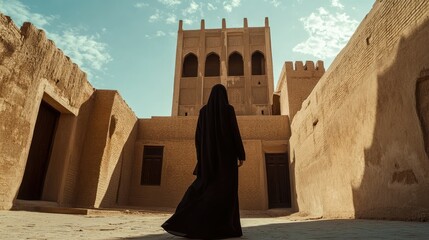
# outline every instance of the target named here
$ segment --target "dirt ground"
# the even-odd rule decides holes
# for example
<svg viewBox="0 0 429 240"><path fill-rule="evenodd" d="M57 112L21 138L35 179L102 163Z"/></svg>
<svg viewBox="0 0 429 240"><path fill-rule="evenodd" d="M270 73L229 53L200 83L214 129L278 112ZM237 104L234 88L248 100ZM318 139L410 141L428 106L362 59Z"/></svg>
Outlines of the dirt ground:
<svg viewBox="0 0 429 240"><path fill-rule="evenodd" d="M167 213L131 213L84 215L75 215L44 213L21 211L0 211L0 239L139 239L143 240L152 239L182 239L165 233L160 226L171 214ZM429 239L429 223L423 222L383 221L375 220L325 220L321 219L311 220L307 218L292 216L284 217L273 217L268 214L260 213L242 213L242 224L244 236L240 239L346 239Z"/></svg>

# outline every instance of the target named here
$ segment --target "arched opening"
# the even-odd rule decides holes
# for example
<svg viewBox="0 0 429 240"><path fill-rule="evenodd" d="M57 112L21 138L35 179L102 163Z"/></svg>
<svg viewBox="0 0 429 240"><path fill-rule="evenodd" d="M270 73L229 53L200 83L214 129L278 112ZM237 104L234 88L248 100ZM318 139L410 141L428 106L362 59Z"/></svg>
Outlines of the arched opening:
<svg viewBox="0 0 429 240"><path fill-rule="evenodd" d="M182 77L197 77L198 67L198 61L197 56L192 53L191 53L187 55L186 56L184 59L182 73Z"/></svg>
<svg viewBox="0 0 429 240"><path fill-rule="evenodd" d="M215 53L211 53L206 57L205 68L205 76L209 77L210 76L220 76L220 56Z"/></svg>
<svg viewBox="0 0 429 240"><path fill-rule="evenodd" d="M228 75L231 76L243 76L244 74L244 65L242 56L237 52L233 52L229 57L228 62Z"/></svg>
<svg viewBox="0 0 429 240"><path fill-rule="evenodd" d="M252 75L265 75L265 60L264 56L261 52L257 51L252 54Z"/></svg>

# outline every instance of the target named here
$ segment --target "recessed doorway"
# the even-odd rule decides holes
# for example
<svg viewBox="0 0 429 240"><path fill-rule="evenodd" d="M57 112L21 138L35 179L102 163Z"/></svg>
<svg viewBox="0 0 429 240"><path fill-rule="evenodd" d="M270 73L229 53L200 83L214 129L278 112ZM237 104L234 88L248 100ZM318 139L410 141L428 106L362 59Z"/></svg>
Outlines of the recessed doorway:
<svg viewBox="0 0 429 240"><path fill-rule="evenodd" d="M278 153L274 154L270 153L265 153L267 179L269 208L291 208L291 192L289 170L288 156L287 153Z"/></svg>
<svg viewBox="0 0 429 240"><path fill-rule="evenodd" d="M39 110L35 126L32 140L26 165L24 175L17 198L23 200L41 200L46 174L49 164L52 147L60 113L42 100Z"/></svg>

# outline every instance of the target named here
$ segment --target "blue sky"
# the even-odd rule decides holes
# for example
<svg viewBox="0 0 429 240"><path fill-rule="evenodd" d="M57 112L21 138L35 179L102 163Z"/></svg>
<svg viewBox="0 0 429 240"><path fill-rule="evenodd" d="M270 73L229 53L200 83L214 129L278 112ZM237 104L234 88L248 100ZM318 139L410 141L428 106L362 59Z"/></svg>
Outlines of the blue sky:
<svg viewBox="0 0 429 240"><path fill-rule="evenodd" d="M375 0L157 0L0 0L0 12L11 17L20 28L24 21L29 21L38 27L45 30L48 36L88 74L88 79L96 89L117 89L138 117L169 116L171 112L178 20L184 20L184 29L199 29L201 19L205 19L206 28L221 28L221 18L226 18L227 27L242 27L244 17L248 19L249 27L264 26L264 17L269 17L271 32L271 40L273 52L274 81L276 85L284 61L324 60L326 69L351 36L360 22L372 7Z"/></svg>

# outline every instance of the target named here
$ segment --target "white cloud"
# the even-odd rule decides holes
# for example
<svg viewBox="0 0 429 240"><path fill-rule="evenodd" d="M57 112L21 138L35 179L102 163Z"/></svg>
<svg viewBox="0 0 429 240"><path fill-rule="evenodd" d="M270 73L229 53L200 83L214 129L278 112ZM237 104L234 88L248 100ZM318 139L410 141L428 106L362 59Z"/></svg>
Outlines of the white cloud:
<svg viewBox="0 0 429 240"><path fill-rule="evenodd" d="M218 8L215 6L211 3L207 3L207 9L210 11L216 10Z"/></svg>
<svg viewBox="0 0 429 240"><path fill-rule="evenodd" d="M149 17L149 22L155 22L159 20L161 18L160 11L157 9L155 13Z"/></svg>
<svg viewBox="0 0 429 240"><path fill-rule="evenodd" d="M0 0L0 11L4 14L12 17L16 25L22 25L25 21L30 21L39 28L42 28L48 25L50 21L54 20L56 18L53 16L45 16L41 14L31 12L28 6L25 5L19 1L13 1L7 0L9 1Z"/></svg>
<svg viewBox="0 0 429 240"><path fill-rule="evenodd" d="M144 8L149 6L149 4L144 2L138 2L140 3L136 3L135 2L134 7L139 8Z"/></svg>
<svg viewBox="0 0 429 240"><path fill-rule="evenodd" d="M161 30L157 30L155 33L151 34L146 34L145 37L149 39L152 39L162 37L167 36L167 33ZM171 33L168 33L169 36L171 36Z"/></svg>
<svg viewBox="0 0 429 240"><path fill-rule="evenodd" d="M160 30L158 30L155 35L155 36L160 37L161 37L166 35L166 33Z"/></svg>
<svg viewBox="0 0 429 240"><path fill-rule="evenodd" d="M165 22L168 24L175 24L177 21L176 15L174 14L168 14L170 15L166 18Z"/></svg>
<svg viewBox="0 0 429 240"><path fill-rule="evenodd" d="M183 10L183 15L186 16L186 15L195 13L198 9L199 8L199 4L198 4L194 1L192 0L190 3L189 7L187 7L187 8Z"/></svg>
<svg viewBox="0 0 429 240"><path fill-rule="evenodd" d="M228 12L230 12L235 8L239 6L240 6L240 1L242 0L226 0L228 1L224 1L223 4L224 9Z"/></svg>
<svg viewBox="0 0 429 240"><path fill-rule="evenodd" d="M47 37L53 40L58 48L62 49L65 55L69 56L79 67L87 73L88 79L95 78L100 78L96 75L93 75L93 71L98 72L103 71L104 65L113 60L107 49L108 45L100 41L100 34L86 35L79 30L74 28L70 28L61 32L51 32L46 29L56 17L49 16L45 16L41 14L31 12L29 7L17 0L7 2L0 0L0 11L12 18L16 24L20 25L25 21L31 22L39 28L43 29L46 33ZM100 30L104 32L108 30L104 28ZM58 22L54 22L59 26Z"/></svg>
<svg viewBox="0 0 429 240"><path fill-rule="evenodd" d="M331 3L332 6L335 7L342 9L345 7L343 6L345 5L341 4L340 0L332 0Z"/></svg>
<svg viewBox="0 0 429 240"><path fill-rule="evenodd" d="M147 3L139 2L141 3L137 3L133 6L137 8L142 8L147 7L150 5Z"/></svg>
<svg viewBox="0 0 429 240"><path fill-rule="evenodd" d="M70 29L65 31L60 34L53 33L49 34L52 39L56 44L60 48L77 64L87 71L96 70L103 70L104 65L113 59L107 51L108 45L99 41L99 35L84 35L80 33L77 29Z"/></svg>
<svg viewBox="0 0 429 240"><path fill-rule="evenodd" d="M159 0L157 1L167 6L171 6L170 7L172 6L181 4L181 0Z"/></svg>
<svg viewBox="0 0 429 240"><path fill-rule="evenodd" d="M323 8L319 8L317 12L310 13L310 16L299 19L304 24L304 28L310 36L307 40L296 45L293 49L293 51L312 55L322 59L336 56L341 49L343 48L355 30L358 25L358 21L352 19L345 13L338 13L332 14Z"/></svg>
<svg viewBox="0 0 429 240"><path fill-rule="evenodd" d="M263 1L271 3L274 7L277 7L282 3L278 0L265 0Z"/></svg>
<svg viewBox="0 0 429 240"><path fill-rule="evenodd" d="M183 19L183 23L189 25L193 24L194 20L190 19Z"/></svg>

